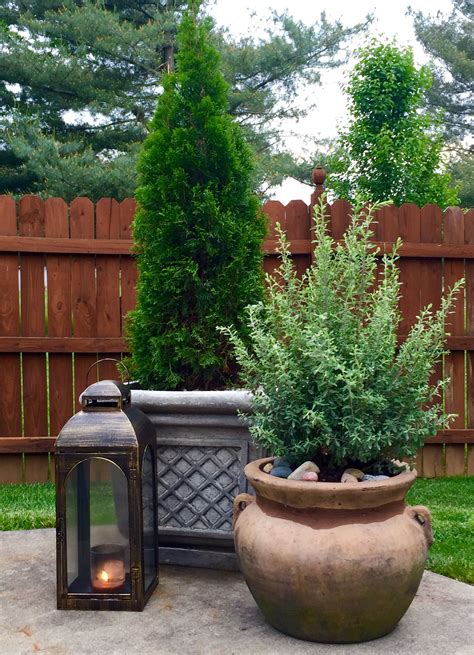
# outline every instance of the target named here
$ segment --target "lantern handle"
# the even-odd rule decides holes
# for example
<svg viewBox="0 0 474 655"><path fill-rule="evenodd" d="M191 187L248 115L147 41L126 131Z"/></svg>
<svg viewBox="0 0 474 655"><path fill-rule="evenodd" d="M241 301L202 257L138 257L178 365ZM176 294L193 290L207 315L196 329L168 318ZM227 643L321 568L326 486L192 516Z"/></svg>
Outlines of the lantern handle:
<svg viewBox="0 0 474 655"><path fill-rule="evenodd" d="M130 382L130 373L127 367L124 362L115 358L107 357L106 358L102 358L93 363L88 369L86 373L86 386L88 386L88 380L90 372L92 368L105 361L114 361L117 365L122 367L125 371L127 375L127 383ZM122 380L123 383L123 377Z"/></svg>

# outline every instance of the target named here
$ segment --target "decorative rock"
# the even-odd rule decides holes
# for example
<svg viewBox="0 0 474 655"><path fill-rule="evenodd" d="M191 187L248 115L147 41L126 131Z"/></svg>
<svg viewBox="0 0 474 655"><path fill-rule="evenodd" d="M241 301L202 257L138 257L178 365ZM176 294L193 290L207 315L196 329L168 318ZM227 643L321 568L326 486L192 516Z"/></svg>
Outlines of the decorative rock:
<svg viewBox="0 0 474 655"><path fill-rule="evenodd" d="M362 479L364 481L380 481L384 480L389 479L389 476L383 475L375 475L365 474Z"/></svg>
<svg viewBox="0 0 474 655"><path fill-rule="evenodd" d="M358 478L351 474L346 471L342 474L341 481L341 483L352 484L358 484Z"/></svg>
<svg viewBox="0 0 474 655"><path fill-rule="evenodd" d="M400 468L404 468L408 473L411 469L409 463L394 459L392 462L394 464L398 467Z"/></svg>
<svg viewBox="0 0 474 655"><path fill-rule="evenodd" d="M364 474L361 470L354 468L349 468L344 471L344 472L353 476L359 481L363 479L364 475Z"/></svg>
<svg viewBox="0 0 474 655"><path fill-rule="evenodd" d="M318 474L314 471L307 471L305 472L304 472L301 478L302 481L312 481L317 482L318 480ZM290 478L291 480L291 475Z"/></svg>
<svg viewBox="0 0 474 655"><path fill-rule="evenodd" d="M276 457L273 461L273 465L274 467L278 467L282 466L287 468L291 468L288 458L283 456L284 457Z"/></svg>
<svg viewBox="0 0 474 655"><path fill-rule="evenodd" d="M287 478L291 475L292 471L289 467L281 466L274 466L271 471L270 475L281 478Z"/></svg>
<svg viewBox="0 0 474 655"><path fill-rule="evenodd" d="M272 463L270 462L268 462L268 463L264 465L263 470L264 472L269 473L271 472L274 467Z"/></svg>
<svg viewBox="0 0 474 655"><path fill-rule="evenodd" d="M296 480L301 480L305 472L312 472L319 473L320 471L319 467L315 463L311 461L306 461L293 471L289 477L289 479Z"/></svg>

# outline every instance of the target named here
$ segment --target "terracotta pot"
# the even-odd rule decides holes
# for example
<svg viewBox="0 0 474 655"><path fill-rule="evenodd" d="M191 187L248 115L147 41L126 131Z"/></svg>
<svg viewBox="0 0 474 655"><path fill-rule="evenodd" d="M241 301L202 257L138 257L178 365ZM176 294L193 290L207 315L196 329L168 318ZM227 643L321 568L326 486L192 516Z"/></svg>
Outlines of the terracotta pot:
<svg viewBox="0 0 474 655"><path fill-rule="evenodd" d="M406 472L385 481L350 484L294 481L277 478L263 472L262 468L271 458L254 461L245 467L245 475L256 491L256 498L247 494L238 495L234 504L234 537L241 568L252 595L269 623L280 631L298 638L321 642L348 643L364 641L380 637L393 630L410 605L417 591L424 569L428 549L432 542L431 517L428 508L406 506L404 497L416 478L416 472Z"/></svg>

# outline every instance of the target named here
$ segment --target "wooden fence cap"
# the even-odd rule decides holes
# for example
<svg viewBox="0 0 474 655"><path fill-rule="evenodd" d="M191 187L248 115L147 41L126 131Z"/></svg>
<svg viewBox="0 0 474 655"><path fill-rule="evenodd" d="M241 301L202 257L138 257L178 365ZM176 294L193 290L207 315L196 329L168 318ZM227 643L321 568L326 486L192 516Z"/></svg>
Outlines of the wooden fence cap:
<svg viewBox="0 0 474 655"><path fill-rule="evenodd" d="M313 183L317 186L322 186L324 183L326 176L326 170L322 167L318 166L312 170L312 177Z"/></svg>

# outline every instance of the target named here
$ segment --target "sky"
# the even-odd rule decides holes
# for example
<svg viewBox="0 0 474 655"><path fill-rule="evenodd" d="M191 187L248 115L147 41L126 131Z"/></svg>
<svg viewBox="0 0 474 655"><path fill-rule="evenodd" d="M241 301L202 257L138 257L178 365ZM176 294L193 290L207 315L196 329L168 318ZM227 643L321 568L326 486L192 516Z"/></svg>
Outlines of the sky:
<svg viewBox="0 0 474 655"><path fill-rule="evenodd" d="M263 36L266 21L273 10L281 12L287 9L292 16L308 24L316 22L323 10L329 19L339 19L346 27L362 21L369 13L375 16L369 31L360 38L363 40L370 36L395 38L400 45L412 45L418 65L426 63L427 57L415 36L411 17L406 15L409 6L416 11L434 15L438 12L449 14L452 6L451 0L273 0L270 4L269 0L213 0L207 9L219 25L226 26L235 36L252 34ZM292 122L283 123L280 128L287 147L296 155L314 151L319 139L336 136L339 126L343 127L347 120L345 97L342 90L342 85L354 62L350 57L348 64L335 70L321 71L322 84L312 89L305 89L297 101L304 103L306 97L310 92L318 110L310 113L298 123ZM287 203L292 199L301 199L308 202L311 191L309 187L288 178L283 185L272 190L274 199ZM350 48L358 47L362 41L354 39Z"/></svg>

